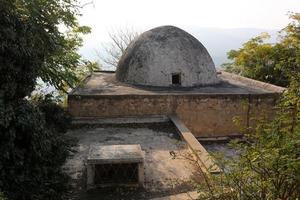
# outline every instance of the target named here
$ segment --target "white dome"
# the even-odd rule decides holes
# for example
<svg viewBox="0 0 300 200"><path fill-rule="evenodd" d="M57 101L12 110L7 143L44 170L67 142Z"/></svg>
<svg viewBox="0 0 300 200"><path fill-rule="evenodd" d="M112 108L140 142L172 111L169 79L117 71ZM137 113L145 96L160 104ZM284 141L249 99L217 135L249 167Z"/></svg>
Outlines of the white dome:
<svg viewBox="0 0 300 200"><path fill-rule="evenodd" d="M164 26L152 29L143 33L129 45L125 52L120 59L116 73L117 80L123 82L137 85L158 86L179 86L188 87L206 85L211 85L219 83L213 61L206 49L198 40L188 33L174 26Z"/></svg>

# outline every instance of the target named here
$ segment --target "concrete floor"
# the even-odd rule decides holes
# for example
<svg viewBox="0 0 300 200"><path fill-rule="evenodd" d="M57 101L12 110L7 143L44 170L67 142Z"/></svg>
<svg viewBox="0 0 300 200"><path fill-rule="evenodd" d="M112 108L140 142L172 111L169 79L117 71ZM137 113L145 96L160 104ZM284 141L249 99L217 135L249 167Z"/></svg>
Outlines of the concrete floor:
<svg viewBox="0 0 300 200"><path fill-rule="evenodd" d="M100 199L126 199L145 199L180 193L193 190L191 182L193 180L201 181L201 175L193 163L187 159L191 156L184 141L179 140L175 129L171 125L157 126L147 126L139 125L138 127L122 126L117 127L114 125L112 126L101 127L79 128L70 130L68 134L77 137L78 141L77 153L75 153L73 158L69 159L65 165L65 169L72 177L75 189L72 199ZM101 189L97 191L90 191L86 192L85 187L86 178L85 169L85 161L89 147L92 144L106 145L115 144L140 144L145 156L145 188L136 190L120 189Z"/></svg>

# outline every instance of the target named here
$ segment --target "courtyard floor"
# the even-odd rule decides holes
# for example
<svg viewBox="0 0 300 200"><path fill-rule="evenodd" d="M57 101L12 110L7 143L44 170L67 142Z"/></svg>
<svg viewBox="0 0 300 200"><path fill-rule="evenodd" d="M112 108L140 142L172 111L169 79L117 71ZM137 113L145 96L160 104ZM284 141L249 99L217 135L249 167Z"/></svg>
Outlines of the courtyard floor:
<svg viewBox="0 0 300 200"><path fill-rule="evenodd" d="M117 125L109 125L93 127L78 128L70 130L68 134L78 139L77 153L65 163L64 169L71 175L74 189L70 199L82 199L86 200L99 199L148 199L190 191L194 190L193 185L193 181L201 181L202 177L200 172L193 162L189 160L191 156L185 142L179 139L175 127L168 123L157 123L159 124ZM96 145L140 144L145 158L145 186L143 189L125 188L102 188L86 191L86 166L85 161L87 157L90 145Z"/></svg>

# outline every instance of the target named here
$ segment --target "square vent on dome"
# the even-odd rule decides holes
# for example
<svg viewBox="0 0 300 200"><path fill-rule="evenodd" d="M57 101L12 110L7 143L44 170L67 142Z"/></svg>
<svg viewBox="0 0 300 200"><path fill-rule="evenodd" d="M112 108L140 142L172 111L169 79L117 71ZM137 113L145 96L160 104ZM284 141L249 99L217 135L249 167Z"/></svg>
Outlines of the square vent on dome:
<svg viewBox="0 0 300 200"><path fill-rule="evenodd" d="M172 76L172 85L181 85L181 74L179 73L173 73Z"/></svg>

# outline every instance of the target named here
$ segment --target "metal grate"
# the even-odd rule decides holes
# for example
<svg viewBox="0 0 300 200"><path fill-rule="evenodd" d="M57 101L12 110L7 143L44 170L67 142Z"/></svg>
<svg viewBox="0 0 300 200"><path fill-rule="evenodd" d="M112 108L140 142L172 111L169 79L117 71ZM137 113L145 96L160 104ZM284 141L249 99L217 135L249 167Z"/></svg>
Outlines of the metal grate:
<svg viewBox="0 0 300 200"><path fill-rule="evenodd" d="M137 183L138 181L138 165L137 163L133 163L127 164L121 163L123 164L99 164L95 165L95 184L120 184Z"/></svg>

